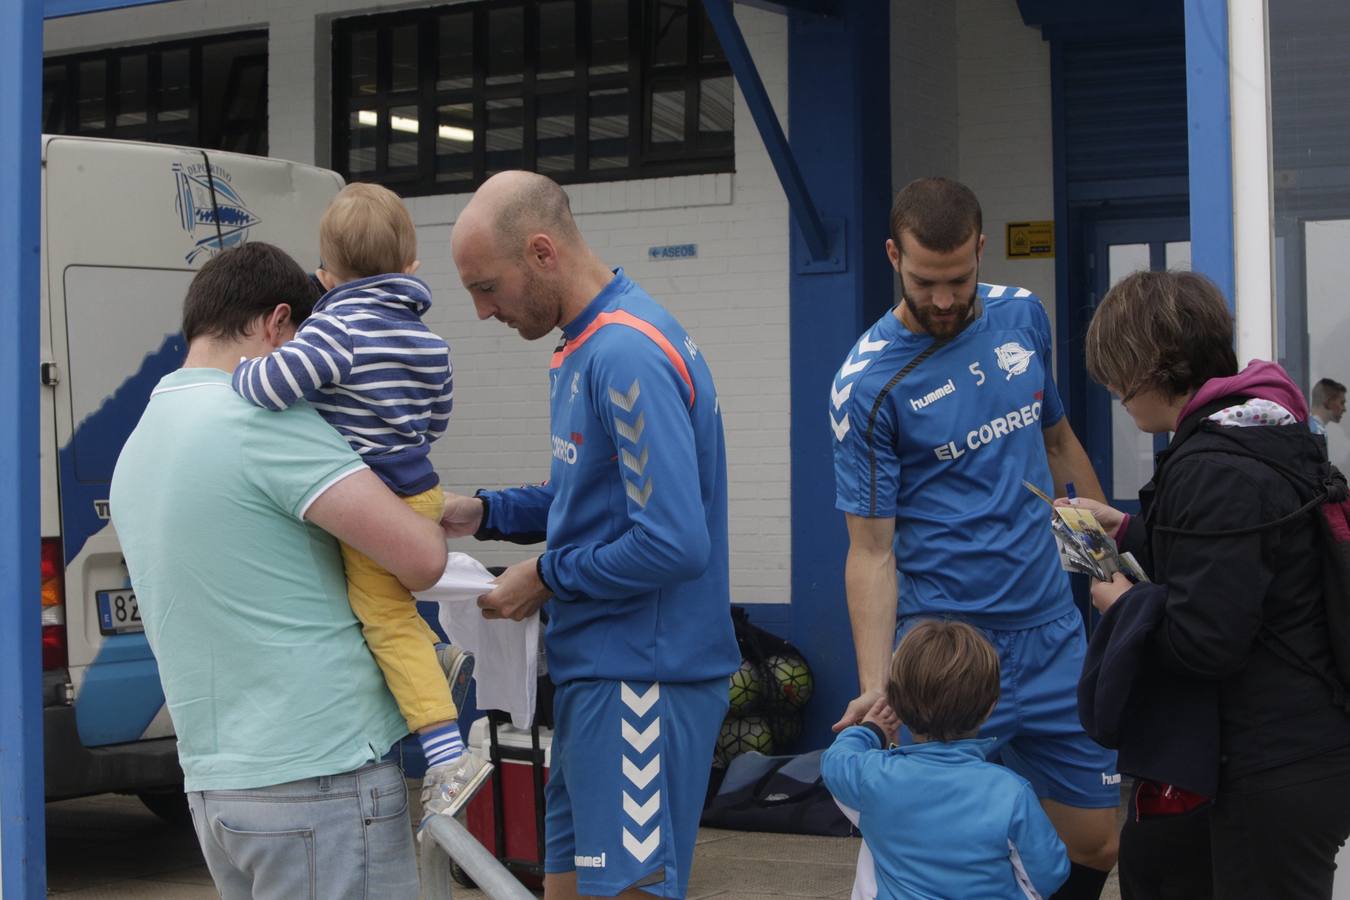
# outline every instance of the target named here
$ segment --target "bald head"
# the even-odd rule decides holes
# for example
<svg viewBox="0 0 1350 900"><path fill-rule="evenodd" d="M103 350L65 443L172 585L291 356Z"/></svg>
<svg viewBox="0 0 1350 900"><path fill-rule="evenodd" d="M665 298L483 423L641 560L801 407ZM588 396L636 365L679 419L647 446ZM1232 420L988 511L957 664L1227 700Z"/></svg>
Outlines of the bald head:
<svg viewBox="0 0 1350 900"><path fill-rule="evenodd" d="M539 338L578 315L614 275L589 251L572 216L566 194L555 182L542 175L514 170L493 176L478 189L455 223L451 238L452 257L480 318L495 318L513 327L526 339Z"/></svg>
<svg viewBox="0 0 1350 900"><path fill-rule="evenodd" d="M502 255L513 259L527 252L527 241L535 234L546 234L556 245L573 246L581 242L581 236L571 212L567 195L558 184L546 176L524 171L508 171L492 176L481 186L458 218L452 242L456 242L462 231L466 237L477 236L490 238Z"/></svg>

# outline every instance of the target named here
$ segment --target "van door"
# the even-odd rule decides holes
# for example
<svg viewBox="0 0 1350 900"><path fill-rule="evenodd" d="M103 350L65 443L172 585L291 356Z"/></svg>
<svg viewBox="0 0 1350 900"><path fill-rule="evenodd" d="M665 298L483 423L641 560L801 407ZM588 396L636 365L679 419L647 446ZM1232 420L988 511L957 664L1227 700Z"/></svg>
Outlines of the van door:
<svg viewBox="0 0 1350 900"><path fill-rule="evenodd" d="M180 332L182 302L194 271L218 251L252 239L277 243L310 269L317 261L317 223L322 210L342 184L336 174L292 163L150 144L56 137L46 147L46 260L54 354L64 376L55 387L59 509L66 568L66 615L69 663L80 740L89 747L172 735L155 663L143 634L124 561L109 519L108 489L116 459L160 378L182 365L186 348Z"/></svg>

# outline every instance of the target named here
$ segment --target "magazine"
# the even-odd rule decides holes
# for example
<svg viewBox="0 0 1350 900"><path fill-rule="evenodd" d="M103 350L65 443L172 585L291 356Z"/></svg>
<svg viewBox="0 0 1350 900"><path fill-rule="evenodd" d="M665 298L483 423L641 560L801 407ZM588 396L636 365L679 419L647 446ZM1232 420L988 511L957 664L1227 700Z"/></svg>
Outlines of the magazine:
<svg viewBox="0 0 1350 900"><path fill-rule="evenodd" d="M1109 581L1118 571L1135 583L1149 581L1131 553L1120 553L1114 540L1106 533L1093 514L1085 509L1072 506L1055 506L1048 496L1033 484L1023 481L1025 487L1052 506L1053 512L1051 526L1058 550L1062 567L1067 571L1085 574L1097 580Z"/></svg>

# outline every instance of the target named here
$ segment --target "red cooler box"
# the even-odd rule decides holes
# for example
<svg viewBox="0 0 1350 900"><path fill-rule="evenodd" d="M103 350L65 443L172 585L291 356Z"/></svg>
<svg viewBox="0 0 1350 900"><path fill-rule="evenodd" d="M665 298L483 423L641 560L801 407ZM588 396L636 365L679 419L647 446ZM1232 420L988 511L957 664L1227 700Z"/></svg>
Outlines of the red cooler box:
<svg viewBox="0 0 1350 900"><path fill-rule="evenodd" d="M544 836L544 785L547 780L551 754L552 730L544 727L522 731L511 726L507 717L491 713L478 719L470 728L469 745L495 763L494 773L466 808L466 826L471 833L524 883L537 887L542 884ZM495 738L489 716L496 718Z"/></svg>

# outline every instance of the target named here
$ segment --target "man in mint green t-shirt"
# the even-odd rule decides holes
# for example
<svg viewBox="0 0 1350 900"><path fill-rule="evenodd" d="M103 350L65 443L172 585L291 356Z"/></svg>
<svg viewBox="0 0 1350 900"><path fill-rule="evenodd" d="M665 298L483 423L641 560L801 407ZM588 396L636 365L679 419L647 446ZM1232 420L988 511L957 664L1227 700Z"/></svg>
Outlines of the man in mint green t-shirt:
<svg viewBox="0 0 1350 900"><path fill-rule="evenodd" d="M289 339L314 303L307 277L294 261L271 245L252 243L220 253L196 274L185 301L183 329L189 345L184 367L162 379L119 458L111 486L112 519L121 543L176 732L190 808L208 866L222 896L416 897L418 889L404 779L396 764L379 761L407 730L350 608L337 538L363 551L414 590L433 585L444 569L446 551L443 530L402 503L307 403L278 414L252 406L233 392L229 374L241 358L265 355Z"/></svg>

